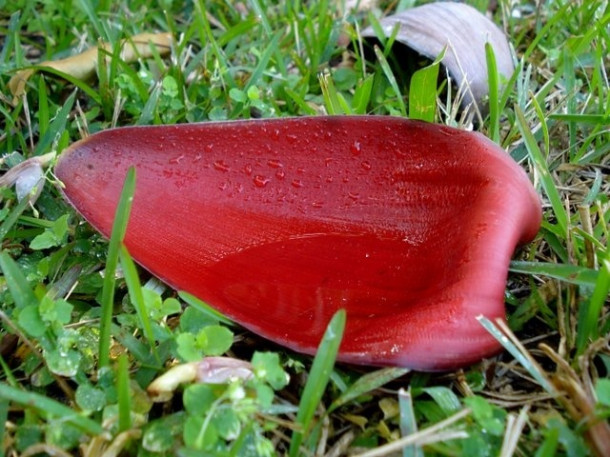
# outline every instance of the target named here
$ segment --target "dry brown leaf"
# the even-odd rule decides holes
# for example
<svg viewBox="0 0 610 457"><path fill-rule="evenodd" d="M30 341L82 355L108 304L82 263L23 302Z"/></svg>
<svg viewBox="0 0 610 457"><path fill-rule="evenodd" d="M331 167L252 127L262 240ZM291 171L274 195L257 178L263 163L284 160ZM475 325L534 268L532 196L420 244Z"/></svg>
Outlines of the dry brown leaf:
<svg viewBox="0 0 610 457"><path fill-rule="evenodd" d="M67 74L82 81L94 76L99 56L100 49L112 53L112 46L108 43L101 43L97 46L90 48L79 54L59 60L42 62L36 67L48 67ZM142 33L129 38L122 41L121 46L120 58L128 63L140 58L148 58L152 56L151 45L157 48L160 55L167 55L170 51L173 38L170 33ZM9 81L8 86L13 96L13 103L16 104L25 93L27 81L39 68L28 68L17 72Z"/></svg>
<svg viewBox="0 0 610 457"><path fill-rule="evenodd" d="M606 457L610 455L610 426L606 420L597 416L595 406L596 401L593 397L592 387L588 389L585 382L578 375L572 366L549 346L542 342L539 347L550 359L557 364L557 372L550 378L560 395L556 398L568 412L574 421L584 426L584 436L589 446L598 457ZM594 346L601 343L602 348L609 343L605 337L591 344Z"/></svg>

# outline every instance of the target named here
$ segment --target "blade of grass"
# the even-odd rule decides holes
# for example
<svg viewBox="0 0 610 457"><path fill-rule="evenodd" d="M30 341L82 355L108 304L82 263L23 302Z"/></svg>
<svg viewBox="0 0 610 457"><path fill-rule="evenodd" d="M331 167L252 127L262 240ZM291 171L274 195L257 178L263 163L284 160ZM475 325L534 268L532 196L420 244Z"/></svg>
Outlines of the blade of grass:
<svg viewBox="0 0 610 457"><path fill-rule="evenodd" d="M509 352L550 395L556 395L555 389L547 378L542 369L520 343L504 322L499 319L495 323L481 315L476 318L486 330Z"/></svg>
<svg viewBox="0 0 610 457"><path fill-rule="evenodd" d="M391 381L404 375L410 371L409 369L401 368L385 368L363 375L350 386L332 403L328 409L328 414L345 404L368 392L376 389Z"/></svg>
<svg viewBox="0 0 610 457"><path fill-rule="evenodd" d="M5 251L0 253L0 268L5 278L8 288L15 303L17 309L22 309L31 305L37 305L38 301L35 296L30 285L18 265Z"/></svg>
<svg viewBox="0 0 610 457"><path fill-rule="evenodd" d="M206 14L206 3L201 0L198 0L194 2L196 14L195 16L195 20L200 26L196 28L199 32L200 42L209 45L213 55L215 56L218 61L220 68L225 69L230 68L225 55L215 37ZM227 85L229 89L231 88L238 87L230 72L227 71L222 73L223 83Z"/></svg>
<svg viewBox="0 0 610 457"><path fill-rule="evenodd" d="M27 198L24 198L15 206L4 220L0 226L0 240L4 240L4 239L15 224L21 215L29 205L29 202Z"/></svg>
<svg viewBox="0 0 610 457"><path fill-rule="evenodd" d="M1 50L0 51L0 63L4 64L8 61L8 56L12 56L10 52L15 43L13 41L17 41L20 33L21 23L21 12L22 11L18 10L11 15L8 22L8 26L4 32L4 42Z"/></svg>
<svg viewBox="0 0 610 457"><path fill-rule="evenodd" d="M123 432L130 429L132 427L131 418L131 402L130 393L128 360L126 354L124 353L120 355L118 360L117 375L117 388L118 414L119 418L118 423L119 432Z"/></svg>
<svg viewBox="0 0 610 457"><path fill-rule="evenodd" d="M257 32L252 32L252 29L256 27L259 23L257 18L254 15L250 18L245 18L241 21L229 28L220 36L217 39L219 46L226 47L231 41L239 39L239 37L244 35L248 36L248 34ZM174 35L178 35L175 32ZM269 34L270 37L273 34Z"/></svg>
<svg viewBox="0 0 610 457"><path fill-rule="evenodd" d="M347 106L344 100L341 102L341 96L337 91L331 76L328 72L323 72L319 74L319 81L323 96L327 113L331 115L350 114L351 110Z"/></svg>
<svg viewBox="0 0 610 457"><path fill-rule="evenodd" d="M0 365L4 373L5 379L4 377L5 383L17 388L19 386L19 382L17 380L10 367L1 355L0 356Z"/></svg>
<svg viewBox="0 0 610 457"><path fill-rule="evenodd" d="M545 157L539 147L528 125L524 115L519 106L515 106L515 110L518 127L524 139L526 147L532 161L540 176L542 186L551 203L557 222L561 229L562 233L567 234L568 218L562 201L548 168ZM539 121L544 122L543 118Z"/></svg>
<svg viewBox="0 0 610 457"><path fill-rule="evenodd" d="M399 106L400 112L403 117L406 117L406 106L401 92L398 86L398 83L394 75L386 58L383 53L378 46L374 46L374 51L377 58L385 76L390 84L395 95Z"/></svg>
<svg viewBox="0 0 610 457"><path fill-rule="evenodd" d="M547 157L550 150L550 140L548 128L546 121L544 121L545 115L543 110L539 102L537 97L532 97L531 101L538 118L544 120L540 123L540 127L543 138L544 144L544 151L547 151Z"/></svg>
<svg viewBox="0 0 610 457"><path fill-rule="evenodd" d="M283 31L280 30L274 35L269 44L262 54L256 67L252 73L248 81L243 90L245 91L252 86L258 83L266 68L272 55L277 52L280 39L282 35Z"/></svg>
<svg viewBox="0 0 610 457"><path fill-rule="evenodd" d="M119 54L122 47L120 43L116 42L112 54L102 47L98 48L97 59L97 68L96 73L98 77L98 86L97 90L101 99L101 109L104 114L104 118L108 120L112 118L112 112L114 103L110 88L109 79L110 79L109 62L115 61L119 59Z"/></svg>
<svg viewBox="0 0 610 457"><path fill-rule="evenodd" d="M535 456L536 457L555 457L557 454L557 449L559 445L559 429L555 428L549 428L545 430L544 435L545 439L537 450Z"/></svg>
<svg viewBox="0 0 610 457"><path fill-rule="evenodd" d="M293 432L289 450L289 457L295 457L300 455L300 447L303 439L310 427L312 419L328 383L334 365L345 327L346 315L345 310L338 310L331 320L323 336L315 357L304 389L299 404L299 409L296 420L299 428Z"/></svg>
<svg viewBox="0 0 610 457"><path fill-rule="evenodd" d="M431 444L439 442L443 442L454 439L463 439L469 436L464 430L457 430L448 428L448 427L470 415L472 412L469 408L465 408L453 415L445 419L414 434L410 435L380 446L375 449L360 454L359 457L385 457L406 447L414 444L419 445Z"/></svg>
<svg viewBox="0 0 610 457"><path fill-rule="evenodd" d="M369 75L364 79L359 82L354 92L354 95L352 99L352 109L355 114L366 114L368 105L370 103L374 79L374 75Z"/></svg>
<svg viewBox="0 0 610 457"><path fill-rule="evenodd" d="M535 275L543 275L557 279L572 284L588 287L595 287L598 280L599 271L575 265L538 262L518 261L512 261L509 268L511 272Z"/></svg>
<svg viewBox="0 0 610 457"><path fill-rule="evenodd" d="M302 96L294 90L286 87L284 89L285 94L298 106L305 115L316 115L316 110L309 106Z"/></svg>
<svg viewBox="0 0 610 457"><path fill-rule="evenodd" d="M69 74L48 66L34 66L28 67L37 70L38 72L45 73L56 76L68 82L84 92L87 95L93 99L96 103L101 104L102 100L100 95L96 89L92 87L84 81L73 76Z"/></svg>
<svg viewBox="0 0 610 457"><path fill-rule="evenodd" d="M29 392L9 386L4 383L0 382L0 398L19 404L26 408L33 408L38 411L57 418L63 422L67 423L88 434L94 436L105 434L104 430L100 424L89 418L82 415L59 402L34 392Z"/></svg>
<svg viewBox="0 0 610 457"><path fill-rule="evenodd" d="M147 365L149 366L155 363L152 359L149 351L147 345L131 333L115 324L111 324L111 334L130 354L139 363L141 367ZM154 369L160 369L161 365L157 365Z"/></svg>
<svg viewBox="0 0 610 457"><path fill-rule="evenodd" d="M599 324L604 306L610 290L610 250L608 250L604 259L600 260L600 269L593 293L589 301L582 306L579 311L577 338L577 353L582 355L589 341L596 339L599 335Z"/></svg>
<svg viewBox="0 0 610 457"><path fill-rule="evenodd" d="M268 36L272 36L272 29L268 18L264 8L262 6L260 0L251 0L252 7L254 11L256 16L260 21L266 35Z"/></svg>
<svg viewBox="0 0 610 457"><path fill-rule="evenodd" d="M563 83L565 87L567 110L568 115L576 112L576 99L575 95L576 80L574 64L574 56L571 51L569 46L566 44L563 48L562 58L563 56ZM576 124L572 121L568 121L569 156L572 161L576 150Z"/></svg>
<svg viewBox="0 0 610 457"><path fill-rule="evenodd" d="M458 411L462 406L458 397L451 389L443 386L435 386L431 387L426 387L421 390L434 399L435 403L441 408L444 413L451 414Z"/></svg>
<svg viewBox="0 0 610 457"><path fill-rule="evenodd" d="M109 364L110 350L110 340L112 319L114 304L115 274L118 262L119 250L125 235L134 195L136 175L135 168L131 167L127 172L120 198L117 206L108 248L102 294L100 329L100 335L98 355L99 359L97 364L100 368Z"/></svg>
<svg viewBox="0 0 610 457"><path fill-rule="evenodd" d="M368 15L368 22L375 32L375 36L379 41L384 49L386 46L386 42L387 38L382 25L379 20L371 10Z"/></svg>
<svg viewBox="0 0 610 457"><path fill-rule="evenodd" d="M155 117L155 112L161 93L161 83L157 83L154 87L150 95L141 112L140 116L137 121L135 125L146 125L150 123Z"/></svg>
<svg viewBox="0 0 610 457"><path fill-rule="evenodd" d="M487 42L485 44L485 51L486 57L488 78L489 96L488 104L489 108L489 125L488 129L489 133L489 138L499 145L500 141L499 133L500 131L499 124L500 113L499 94L499 80L496 60L494 51L491 43Z"/></svg>
<svg viewBox="0 0 610 457"><path fill-rule="evenodd" d="M144 335L148 341L152 353L159 364L161 363L157 350L152 327L146 307L142 291L142 287L138 275L136 267L126 247L121 245L119 256L120 261L131 300L136 310Z"/></svg>
<svg viewBox="0 0 610 457"><path fill-rule="evenodd" d="M195 308L209 317L227 326L236 326L233 322L222 314L205 303L194 296L188 293L183 291L179 291L178 296L185 302L191 306Z"/></svg>
<svg viewBox="0 0 610 457"><path fill-rule="evenodd" d="M38 90L38 104L39 102L38 110L39 132L43 133L47 131L49 127L49 119L50 121L49 111L47 91L46 83L45 82L45 78L41 76L39 79Z"/></svg>
<svg viewBox="0 0 610 457"><path fill-rule="evenodd" d="M551 114L548 118L555 120L578 123L595 125L606 126L610 123L610 116L603 114Z"/></svg>
<svg viewBox="0 0 610 457"><path fill-rule="evenodd" d="M435 118L437 90L437 85L440 63L445 56L446 47L429 66L420 69L413 73L410 83L409 92L409 118L421 120L429 122L434 122Z"/></svg>
<svg viewBox="0 0 610 457"><path fill-rule="evenodd" d="M90 0L77 0L77 3L89 19L90 23L94 28L98 37L99 37L108 42L110 37L107 35L105 27L103 27L102 23L99 19L98 14L94 5Z"/></svg>
<svg viewBox="0 0 610 457"><path fill-rule="evenodd" d="M567 2L557 10L556 10L554 15L550 16L548 21L539 30L534 39L529 42L527 48L523 54L522 59L525 61L529 59L531 55L538 47L540 43L549 33L553 33L553 28L557 26L557 23L560 23L565 20L567 10L572 6L572 2Z"/></svg>
<svg viewBox="0 0 610 457"><path fill-rule="evenodd" d="M0 436L5 437L6 426L8 419L9 406L9 402L5 400L0 400ZM4 446L0 449L0 457L4 457L5 453Z"/></svg>
<svg viewBox="0 0 610 457"><path fill-rule="evenodd" d="M64 103L52 122L50 124L48 129L44 132L41 131L42 137L38 143L34 151L34 155L40 155L47 151L47 148L50 147L55 138L57 138L61 133L65 131L67 122L75 100L76 95L76 91L73 91L72 93Z"/></svg>
<svg viewBox="0 0 610 457"><path fill-rule="evenodd" d="M406 391L401 388L398 393L400 416L400 428L402 437L406 437L415 433L418 431L410 389ZM404 446L402 453L404 457L424 457L422 447L415 444Z"/></svg>

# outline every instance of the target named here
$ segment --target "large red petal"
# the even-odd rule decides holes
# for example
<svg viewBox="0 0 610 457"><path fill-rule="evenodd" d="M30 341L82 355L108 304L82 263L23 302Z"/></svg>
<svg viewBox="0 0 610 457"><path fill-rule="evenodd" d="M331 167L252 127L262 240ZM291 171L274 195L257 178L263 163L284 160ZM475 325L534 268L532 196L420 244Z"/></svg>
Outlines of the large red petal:
<svg viewBox="0 0 610 457"><path fill-rule="evenodd" d="M122 128L101 132L73 145L61 156L55 172L65 185L65 196L91 224L108 237L125 174L130 165L137 168L136 192L125 242L133 257L143 266L175 288L192 293L251 330L299 352L314 353L330 317L340 308L347 309L347 323L339 360L373 365L398 365L425 370L451 369L471 363L500 351L500 346L475 319L481 314L491 318L504 317L504 292L510 258L517 244L532 240L540 226L541 212L539 200L525 173L503 150L479 134L397 118L364 116L360 117L319 117Z"/></svg>

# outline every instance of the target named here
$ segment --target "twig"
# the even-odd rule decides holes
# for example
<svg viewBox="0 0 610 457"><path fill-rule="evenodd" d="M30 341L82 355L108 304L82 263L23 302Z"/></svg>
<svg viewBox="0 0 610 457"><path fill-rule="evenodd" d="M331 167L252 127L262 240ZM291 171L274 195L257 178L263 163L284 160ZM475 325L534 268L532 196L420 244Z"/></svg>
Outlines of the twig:
<svg viewBox="0 0 610 457"><path fill-rule="evenodd" d="M523 429L526 423L527 417L530 408L529 404L522 408L518 416L516 418L514 414L509 414L508 416L506 428L501 450L499 457L509 457L513 456L517 448L517 445Z"/></svg>
<svg viewBox="0 0 610 457"><path fill-rule="evenodd" d="M407 446L415 444L422 445L452 439L468 438L467 432L460 430L449 430L441 431L450 425L466 417L471 414L471 410L467 408L460 411L446 419L436 424L411 435L399 439L395 441L359 455L358 457L381 457L402 449Z"/></svg>

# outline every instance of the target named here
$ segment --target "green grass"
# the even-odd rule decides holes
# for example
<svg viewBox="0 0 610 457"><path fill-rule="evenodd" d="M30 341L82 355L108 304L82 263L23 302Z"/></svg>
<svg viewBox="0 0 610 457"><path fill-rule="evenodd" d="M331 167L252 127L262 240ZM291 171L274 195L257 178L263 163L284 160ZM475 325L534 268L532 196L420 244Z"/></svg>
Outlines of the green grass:
<svg viewBox="0 0 610 457"><path fill-rule="evenodd" d="M453 373L425 374L397 368L356 368L334 363L345 317L337 314L315 359L283 350L238 327L191 295L172 290L136 266L122 242L136 177L130 175L111 241L104 240L62 200L50 166L41 196L33 205L17 199L13 188L0 188L0 420L4 455L48 453L95 456L113 452L142 456L388 455L396 451L405 456L504 455L566 456L603 455L610 407L609 299L610 281L610 179L610 97L609 93L610 7L603 0L533 2L500 0L492 18L505 29L517 53L517 69L502 90L490 48L486 50L491 91L489 117L474 127L498 143L525 168L543 200L544 224L536 240L515 253L506 290L509 329L489 320L481 322L507 349L502 355ZM407 83L391 49L397 34L382 39L365 54L359 31L370 25L379 33L381 16L423 1L385 1L371 11L344 11L341 2L317 0L227 2L218 0L180 2L116 1L37 2L0 0L0 149L2 172L30 157L61 151L83 136L114 126L311 115L322 113L399 115L461 126L453 87L436 83L437 65L425 67ZM175 399L156 404L145 388L172 365L224 354L251 362L252 377L216 385L176 381ZM127 64L119 59L121 40L142 32L170 32L177 38L168 58L153 50L151 57ZM97 43L100 38L112 44L96 63L96 77L85 81L36 64L67 57ZM16 70L29 66L38 70L27 84L26 97L12 102L7 83ZM483 11L492 1L467 1ZM603 425L589 427L596 416Z"/></svg>

